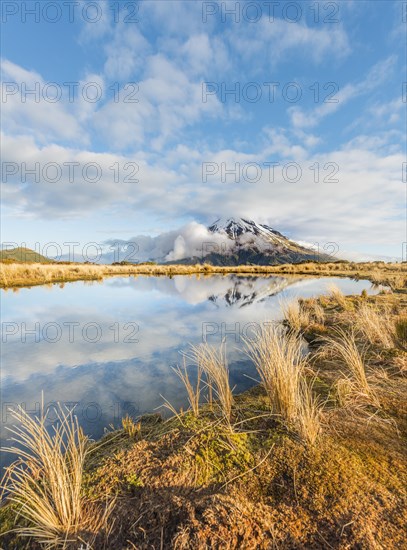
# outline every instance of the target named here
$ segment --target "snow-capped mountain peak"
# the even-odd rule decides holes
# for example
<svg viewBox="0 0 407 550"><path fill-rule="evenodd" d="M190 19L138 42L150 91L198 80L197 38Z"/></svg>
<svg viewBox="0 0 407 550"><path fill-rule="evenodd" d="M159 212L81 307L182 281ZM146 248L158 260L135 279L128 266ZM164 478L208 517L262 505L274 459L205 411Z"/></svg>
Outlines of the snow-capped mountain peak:
<svg viewBox="0 0 407 550"><path fill-rule="evenodd" d="M230 218L224 219L220 218L207 229L214 233L224 233L234 240L245 234L252 234L256 236L273 240L279 240L279 238L284 238L282 234L267 225L254 222L254 221L241 218Z"/></svg>
<svg viewBox="0 0 407 550"><path fill-rule="evenodd" d="M207 262L216 265L242 265L247 264L270 265L282 263L294 263L302 261L313 261L318 260L327 261L332 260L327 254L316 257L316 252L310 248L302 246L286 237L278 231L265 224L261 224L249 219L241 218L220 218L206 229L214 236L213 243L208 243L206 238L205 245L211 244L205 248L206 254L202 253L203 246L200 250L201 254L176 260L182 263L202 263Z"/></svg>

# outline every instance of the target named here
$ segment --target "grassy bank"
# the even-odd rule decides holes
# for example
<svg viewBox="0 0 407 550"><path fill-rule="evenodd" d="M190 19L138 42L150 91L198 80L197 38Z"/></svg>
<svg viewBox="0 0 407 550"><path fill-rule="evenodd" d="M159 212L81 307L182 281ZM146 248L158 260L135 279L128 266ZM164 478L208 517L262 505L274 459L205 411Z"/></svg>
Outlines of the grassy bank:
<svg viewBox="0 0 407 550"><path fill-rule="evenodd" d="M155 276L229 274L233 273L245 275L290 274L320 276L344 276L370 280L374 283L388 285L394 289L400 289L407 288L407 269L406 264L393 264L381 262L369 263L340 262L336 263L323 263L313 262L298 264L285 264L274 266L261 266L257 265L222 267L214 266L208 264L186 265L118 265L63 264L9 263L0 263L0 288L10 288L84 280L102 280L107 277L122 276L150 275Z"/></svg>
<svg viewBox="0 0 407 550"><path fill-rule="evenodd" d="M180 367L176 373L183 381L190 404L189 411L178 411L167 421L158 414L123 420L123 429L110 432L99 442L87 443L78 429L76 434L78 453L71 446L65 462L60 460L57 447L48 441L53 462L47 458L28 463L27 493L14 491L15 503L6 502L1 511L4 532L15 524L22 529L19 537L12 533L2 535L4 548L42 548L38 541L53 538L54 547L78 548L89 543L89 548L134 549L166 548L189 549L350 548L403 548L407 538L406 457L407 411L405 398L407 387L407 297L403 292L345 297L334 287L330 295L285 305L285 325L264 329L243 345L256 366L261 384L240 395L232 395L223 350L202 346L190 349L186 369ZM32 491L46 499L46 509L56 510L63 486L65 502L76 503L56 515L56 526L26 512L36 506ZM65 483L56 491L48 465L58 463ZM310 352L305 358L299 348L302 337L308 342ZM73 481L66 473L65 463L75 464ZM45 445L39 445L41 457Z"/></svg>

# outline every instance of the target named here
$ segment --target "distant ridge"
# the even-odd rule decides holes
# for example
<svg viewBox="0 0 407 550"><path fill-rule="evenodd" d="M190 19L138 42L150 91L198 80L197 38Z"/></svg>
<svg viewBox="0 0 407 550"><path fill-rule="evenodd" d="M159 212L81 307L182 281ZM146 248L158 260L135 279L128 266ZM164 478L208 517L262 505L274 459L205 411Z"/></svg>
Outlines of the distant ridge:
<svg viewBox="0 0 407 550"><path fill-rule="evenodd" d="M0 261L6 262L31 263L52 263L54 261L36 252L31 249L23 247L16 247L16 248L5 250L0 250Z"/></svg>

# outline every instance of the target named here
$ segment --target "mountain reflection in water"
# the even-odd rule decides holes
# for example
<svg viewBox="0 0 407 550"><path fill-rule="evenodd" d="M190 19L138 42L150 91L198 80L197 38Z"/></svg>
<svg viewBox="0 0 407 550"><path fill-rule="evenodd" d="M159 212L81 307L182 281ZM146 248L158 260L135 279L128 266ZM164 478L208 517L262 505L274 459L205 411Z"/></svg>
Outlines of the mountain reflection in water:
<svg viewBox="0 0 407 550"><path fill-rule="evenodd" d="M122 416L128 412L134 415L153 411L163 403L162 395L177 408L186 406L186 396L180 381L170 367L180 362L180 351L187 350L189 343L200 343L206 335L209 344L218 345L225 338L232 385L237 393L256 383L250 377L257 377L243 352L242 335L247 334L248 327L281 317L280 300L313 296L326 292L332 282L347 293L373 292L370 282L333 278L257 277L230 275L226 276L215 275L209 277L195 276L111 278L96 284L72 283L64 286L23 288L18 293L2 292L2 325L16 328L16 334L8 334L2 348L2 439L5 426L11 422L7 409L19 403L33 412L38 408L43 390L45 403L56 402L75 404L78 417L86 433L95 438L100 437L108 424L118 425Z"/></svg>

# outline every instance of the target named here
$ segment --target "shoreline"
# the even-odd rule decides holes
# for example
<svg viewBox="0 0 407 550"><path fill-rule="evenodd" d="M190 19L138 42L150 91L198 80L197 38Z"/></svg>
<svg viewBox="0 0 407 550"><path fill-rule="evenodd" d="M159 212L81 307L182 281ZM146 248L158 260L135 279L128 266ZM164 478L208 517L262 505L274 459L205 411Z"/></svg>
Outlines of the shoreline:
<svg viewBox="0 0 407 550"><path fill-rule="evenodd" d="M185 265L146 265L124 266L75 264L11 263L0 263L0 288L9 289L81 281L101 281L105 278L119 276L135 276L139 275L150 276L200 275L207 276L218 274L223 275L231 274L251 276L284 275L332 276L369 280L374 284L388 285L393 290L397 289L407 292L407 265L400 263L387 264L383 263L352 262L326 263L309 262L298 264L284 264L269 266L251 265L229 266L214 266L207 264Z"/></svg>
<svg viewBox="0 0 407 550"><path fill-rule="evenodd" d="M89 548L145 548L158 547L186 549L216 547L220 540L228 540L228 549L251 548L292 547L321 548L322 543L337 550L353 547L373 548L372 543L385 547L397 547L405 541L407 520L406 494L407 468L405 437L407 433L407 411L404 396L407 389L407 296L402 292L346 296L334 291L328 296L298 300L299 308L285 311L286 326L305 339L310 347L303 374L316 400L312 404L313 417L302 416L300 405L298 416L307 422L305 427L270 408L270 396L264 384L258 384L240 394L234 394L229 419L220 401L201 401L196 410L175 411L175 415L165 420L158 412L122 420L122 428L107 433L98 441L90 442L82 478L82 493L86 507L95 517L108 507L110 513L98 528L90 526L71 533L72 549L78 548L78 541L89 542ZM338 327L355 337L358 348L363 349L363 369L366 379L359 379L343 357L320 352L330 339L343 343ZM3 525L0 537L15 549L40 549L38 542L5 533L8 528L13 528L17 510L6 503L0 510ZM17 517L18 524L24 530L24 520Z"/></svg>

